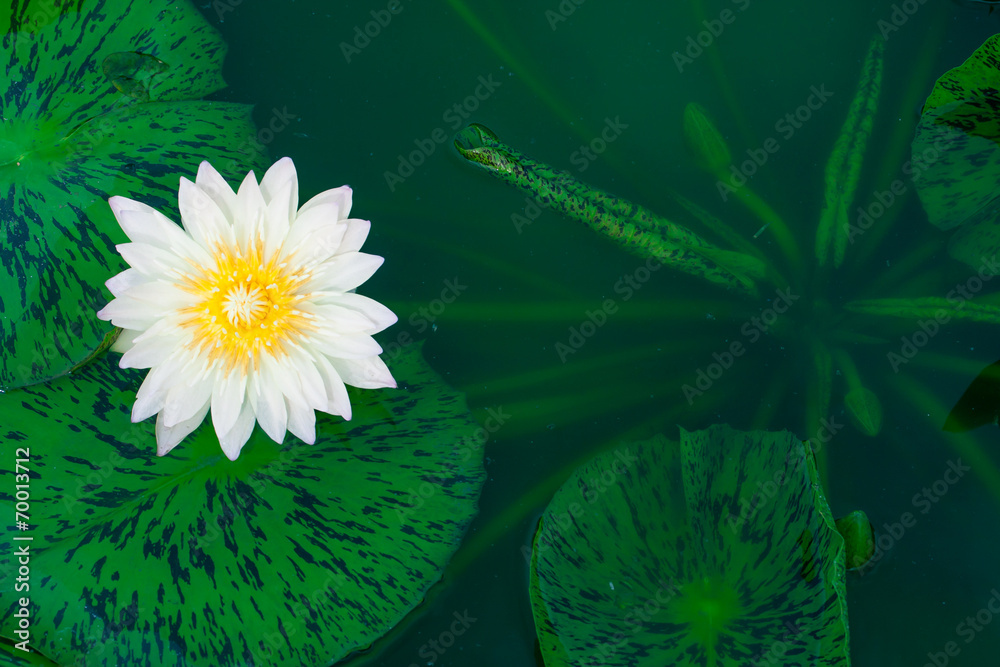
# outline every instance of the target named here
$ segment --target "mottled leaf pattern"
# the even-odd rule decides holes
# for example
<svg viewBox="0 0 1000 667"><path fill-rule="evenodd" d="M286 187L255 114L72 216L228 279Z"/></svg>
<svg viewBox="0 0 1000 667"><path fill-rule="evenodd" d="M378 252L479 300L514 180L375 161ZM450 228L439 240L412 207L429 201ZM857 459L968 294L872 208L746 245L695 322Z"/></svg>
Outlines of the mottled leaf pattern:
<svg viewBox="0 0 1000 667"><path fill-rule="evenodd" d="M471 124L458 133L454 143L463 158L484 168L497 178L526 192L539 204L553 209L616 241L630 251L642 257L653 258L681 271L704 278L710 282L752 294L756 293L756 285L745 272L747 263L735 263L732 267L723 261L740 255L733 252L723 253L688 228L656 215L644 207L582 183L568 173L536 161L501 142L491 130L480 124ZM753 266L757 265L755 258L747 258L746 262Z"/></svg>
<svg viewBox="0 0 1000 667"><path fill-rule="evenodd" d="M924 106L912 147L913 159L911 163L919 196L931 222L941 229L959 228L951 240L950 254L975 269L1000 249L1000 193L997 188L1000 170L1000 35L993 35L965 63L945 73L936 83Z"/></svg>
<svg viewBox="0 0 1000 667"><path fill-rule="evenodd" d="M0 410L4 415L0 454L11 461L15 446L31 446L32 531L33 541L31 604L34 644L43 654L63 664L149 665L328 665L383 634L420 601L453 553L473 515L485 474L464 398L444 385L413 346L392 365L400 389L354 391L352 422L319 414L317 445L307 446L290 435L283 446L273 443L258 428L235 463L223 456L209 420L164 458L156 458L152 419L134 426L128 417L142 373L118 369L116 353L95 361L77 374L0 396ZM0 636L13 637L15 603L9 550L0 557ZM13 517L12 498L4 495L0 508ZM13 544L8 523L2 544Z"/></svg>
<svg viewBox="0 0 1000 667"><path fill-rule="evenodd" d="M96 348L109 328L94 315L108 301L103 282L125 268L113 245L125 240L105 200L114 194L140 199L169 212L174 212L179 176L193 174L201 160L208 159L229 179L241 179L249 169L265 166L247 106L187 101L220 89L225 43L187 0L124 1L78 0L59 3L17 0L0 15L8 30L0 42L0 61L6 86L0 94L0 252L0 312L0 390L25 385L62 375ZM130 53L142 53L132 71L114 65L106 74L105 64ZM151 58L167 67L162 71L148 65ZM136 96L154 101L141 104Z"/></svg>
<svg viewBox="0 0 1000 667"><path fill-rule="evenodd" d="M793 433L739 432L722 425L702 431L681 434L680 446L660 438L624 446L599 456L575 472L550 502L535 538L532 566L537 628L541 634L547 667L594 664L648 667L670 665L737 667L758 664L849 666L844 547L818 483L814 461Z"/></svg>

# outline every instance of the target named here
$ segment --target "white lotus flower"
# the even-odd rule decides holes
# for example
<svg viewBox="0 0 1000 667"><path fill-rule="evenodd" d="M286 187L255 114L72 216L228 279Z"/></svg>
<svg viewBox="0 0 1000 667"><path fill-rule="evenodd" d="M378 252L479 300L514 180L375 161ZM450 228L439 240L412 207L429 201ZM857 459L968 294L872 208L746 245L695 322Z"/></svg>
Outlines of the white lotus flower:
<svg viewBox="0 0 1000 667"><path fill-rule="evenodd" d="M353 192L346 186L322 192L298 208L298 181L292 160L286 157L269 168L259 185L251 171L235 193L208 162L201 163L194 183L181 177L178 199L183 228L147 205L116 195L108 203L131 242L117 246L130 267L105 283L115 298L97 315L124 329L113 349L123 352L121 368L151 368L137 394L131 420L136 423L156 413L157 455L165 455L201 423L209 410L224 453L235 461L257 422L274 441L281 443L287 430L311 445L315 440L315 409L351 419L351 407L344 383L363 388L396 387L395 381L378 355L383 351L371 336L396 322L396 316L382 305L353 291L380 267L384 258L359 252L371 226L369 221L349 218Z"/></svg>

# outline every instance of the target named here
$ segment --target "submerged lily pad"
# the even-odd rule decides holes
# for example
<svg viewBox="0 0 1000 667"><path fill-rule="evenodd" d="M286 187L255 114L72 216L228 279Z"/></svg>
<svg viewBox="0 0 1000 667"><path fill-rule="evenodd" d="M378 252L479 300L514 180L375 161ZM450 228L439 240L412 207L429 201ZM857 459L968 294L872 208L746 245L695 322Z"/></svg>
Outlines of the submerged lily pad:
<svg viewBox="0 0 1000 667"><path fill-rule="evenodd" d="M814 461L801 441L791 433L739 432L722 425L697 432L682 432L679 446L661 438L622 447L599 456L576 471L554 497L544 513L533 544L531 589L538 632L546 666L592 664L629 666L690 665L737 667L758 664L849 666L844 545L818 483Z"/></svg>
<svg viewBox="0 0 1000 667"><path fill-rule="evenodd" d="M117 354L101 358L74 375L0 396L5 422L0 448L12 462L16 447L30 448L30 523L31 573L32 647L60 664L181 665L328 665L385 633L416 605L441 574L474 514L484 474L473 422L463 399L432 371L414 345L392 367L400 389L356 391L352 396L353 421L318 414L317 444L311 447L290 436L284 445L276 444L258 429L235 463L221 453L209 421L166 457L156 458L152 420L133 425L128 414L144 372L117 368ZM0 560L0 636L14 639L17 626L13 570L9 550ZM13 499L7 495L0 507L13 518ZM11 546L14 532L8 521L2 540Z"/></svg>
<svg viewBox="0 0 1000 667"><path fill-rule="evenodd" d="M99 346L109 327L95 316L107 300L103 282L126 267L113 246L125 240L105 200L114 194L140 199L169 213L175 206L179 178L204 159L220 166L225 176L234 180L264 163L247 105L202 102L197 99L224 86L221 70L226 45L188 0L103 1L65 3L17 0L0 10L0 22L7 32L0 41L0 65L4 70L0 110L0 256L3 260L0 275L0 391L39 382L65 373Z"/></svg>
<svg viewBox="0 0 1000 667"><path fill-rule="evenodd" d="M1000 175L1000 35L993 35L961 65L947 72L937 80L923 108L912 147L913 159L911 163L919 196L931 222L943 230L958 228L951 240L950 251L952 256L978 269L984 256L988 257L1000 250L1000 192L996 189Z"/></svg>

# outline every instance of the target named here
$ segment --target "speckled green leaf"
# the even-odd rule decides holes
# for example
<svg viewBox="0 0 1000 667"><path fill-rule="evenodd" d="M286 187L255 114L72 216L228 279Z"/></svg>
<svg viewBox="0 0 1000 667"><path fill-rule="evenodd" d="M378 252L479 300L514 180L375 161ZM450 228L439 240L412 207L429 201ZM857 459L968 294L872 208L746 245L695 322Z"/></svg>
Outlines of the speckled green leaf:
<svg viewBox="0 0 1000 667"><path fill-rule="evenodd" d="M475 512L484 472L474 424L461 396L444 385L413 346L392 365L400 389L354 391L352 422L319 414L317 445L308 446L289 435L284 446L273 443L258 429L235 463L224 457L208 421L166 457L156 458L152 421L131 425L129 414L142 373L119 370L115 353L88 365L81 373L0 396L4 422L0 458L12 462L15 446L30 446L31 492L31 546L32 645L62 665L74 665L85 657L97 665L328 665L386 632L417 604L440 575ZM0 636L13 637L13 583L8 553L0 557ZM0 509L13 518L12 498L4 495ZM13 544L9 521L1 543Z"/></svg>
<svg viewBox="0 0 1000 667"><path fill-rule="evenodd" d="M757 664L849 666L844 547L818 483L814 462L801 441L789 432L739 432L722 425L702 431L682 434L679 446L662 438L622 446L599 456L575 472L555 496L544 513L534 544L533 570L537 628L545 644L564 647L568 661L546 657L546 666L592 664L646 667L673 665L740 667Z"/></svg>
<svg viewBox="0 0 1000 667"><path fill-rule="evenodd" d="M570 174L534 160L502 142L488 127L473 123L456 134L454 145L463 158L485 169L493 176L528 193L540 205L552 208L569 217L614 240L628 250L642 257L654 259L688 274L701 277L713 283L752 294L756 294L756 286L751 277L755 271L763 272L762 264L754 257L741 258L739 253L720 250L686 227L661 217L641 206L578 181Z"/></svg>
<svg viewBox="0 0 1000 667"><path fill-rule="evenodd" d="M247 106L187 101L220 89L225 44L188 1L111 2L80 0L54 5L50 2L17 2L0 17L10 31L0 40L0 67L4 67L0 104L0 258L0 390L25 385L62 375L96 348L109 328L94 315L108 301L102 283L125 267L113 246L125 240L105 201L112 194L132 197L171 211L180 174L192 174L204 158L230 178L242 177L247 170L264 166Z"/></svg>
<svg viewBox="0 0 1000 667"><path fill-rule="evenodd" d="M931 222L942 230L959 227L951 241L950 254L977 269L984 257L990 257L1000 250L1000 200L997 189L1000 170L1000 35L993 35L964 63L945 73L936 83L924 106L912 146L912 167L919 196Z"/></svg>

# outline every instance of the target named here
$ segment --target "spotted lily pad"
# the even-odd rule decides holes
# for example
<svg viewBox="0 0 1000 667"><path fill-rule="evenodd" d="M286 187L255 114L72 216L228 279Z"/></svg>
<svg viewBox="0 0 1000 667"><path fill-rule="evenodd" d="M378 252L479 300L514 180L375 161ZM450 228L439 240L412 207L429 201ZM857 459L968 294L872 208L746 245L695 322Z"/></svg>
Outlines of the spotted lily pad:
<svg viewBox="0 0 1000 667"><path fill-rule="evenodd" d="M265 165L247 105L202 102L198 99L225 86L220 74L226 44L188 0L81 0L72 3L37 0L15 0L0 10L0 23L6 32L0 41L0 118L0 346L0 390L31 384L63 374L97 348L110 328L94 315L107 301L103 282L125 268L114 246L125 240L105 200L113 194L140 199L168 213L175 204L179 178L204 159L218 166L233 181Z"/></svg>
<svg viewBox="0 0 1000 667"><path fill-rule="evenodd" d="M0 396L0 410L5 416L0 452L13 465L16 447L30 472L30 529L17 535L30 537L31 646L59 664L170 665L329 665L387 631L421 600L452 555L473 515L484 476L482 453L471 436L477 429L462 399L430 369L415 346L399 357L392 370L400 389L356 391L352 396L353 421L318 414L317 444L311 447L290 436L279 446L258 429L235 463L222 454L209 421L166 457L157 458L152 420L132 425L129 416L143 372L119 369L115 353L95 361L76 374ZM8 549L0 557L0 636L17 642L15 566ZM12 519L15 501L8 494L0 507ZM15 530L6 523L2 544L12 545Z"/></svg>
<svg viewBox="0 0 1000 667"><path fill-rule="evenodd" d="M997 188L1000 174L1000 35L993 35L961 65L945 73L936 83L923 108L912 147L911 165L919 196L931 222L943 230L958 228L950 241L950 255L978 269L984 256L990 256L1000 249L1000 192Z"/></svg>
<svg viewBox="0 0 1000 667"><path fill-rule="evenodd" d="M542 653L547 667L589 664L630 666L689 665L736 667L758 664L849 666L844 545L818 483L814 460L801 441L789 432L738 432L724 425L702 431L682 432L679 446L662 438L631 444L600 455L576 471L556 494L543 515L534 540L531 568L531 591Z"/></svg>

